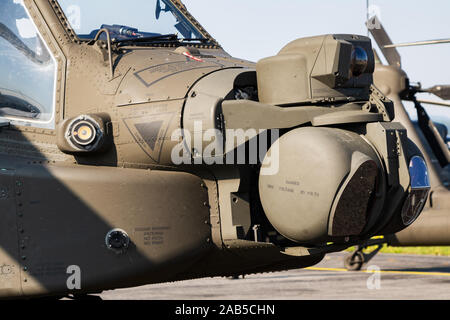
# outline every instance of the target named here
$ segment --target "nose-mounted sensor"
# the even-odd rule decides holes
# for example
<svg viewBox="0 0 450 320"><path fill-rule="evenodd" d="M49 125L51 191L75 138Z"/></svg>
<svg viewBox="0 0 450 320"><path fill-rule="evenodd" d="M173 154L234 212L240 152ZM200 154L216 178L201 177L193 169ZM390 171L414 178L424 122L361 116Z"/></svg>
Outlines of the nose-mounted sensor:
<svg viewBox="0 0 450 320"><path fill-rule="evenodd" d="M352 53L351 72L354 77L357 77L363 74L367 69L369 61L368 55L366 51L362 48L356 45L353 49Z"/></svg>

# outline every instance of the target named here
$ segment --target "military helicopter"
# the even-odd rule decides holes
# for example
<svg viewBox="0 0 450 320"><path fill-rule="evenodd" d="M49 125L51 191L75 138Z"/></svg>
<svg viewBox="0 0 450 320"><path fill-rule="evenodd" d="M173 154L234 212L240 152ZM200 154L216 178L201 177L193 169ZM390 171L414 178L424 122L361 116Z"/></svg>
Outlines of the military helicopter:
<svg viewBox="0 0 450 320"><path fill-rule="evenodd" d="M449 103L443 102L417 99L415 94L426 92L445 100L450 99L450 85L437 85L427 89L423 88L420 84L412 84L406 73L401 67L401 57L396 47L450 43L448 39L424 41L400 44L393 44L389 36L376 15L368 20L369 30L389 64L384 66L378 57L374 74L374 82L377 88L394 103L395 120L401 123L407 130L409 138L421 149L429 169L431 190L423 213L417 222L401 232L386 236L373 239L362 245L358 246L356 250L344 258L344 266L350 270L358 270L369 261L380 251L384 244L391 246L450 246L450 194L449 190L450 182L450 156L448 140L448 128L444 125L435 123L431 120L422 104L433 104L448 107ZM418 119L415 123L411 120L402 101L409 101L414 103ZM373 246L373 250L366 253L362 251Z"/></svg>
<svg viewBox="0 0 450 320"><path fill-rule="evenodd" d="M294 40L276 55L254 63L231 57L194 18L180 1L168 0L58 0L1 0L0 5L0 122L0 203L3 221L0 225L0 297L78 296L110 289L204 277L227 276L283 270L314 265L328 253L340 251L376 236L402 231L419 217L429 192L428 169L420 149L407 137L406 127L394 120L394 104L372 85L375 60L370 39L359 35L325 35Z"/></svg>

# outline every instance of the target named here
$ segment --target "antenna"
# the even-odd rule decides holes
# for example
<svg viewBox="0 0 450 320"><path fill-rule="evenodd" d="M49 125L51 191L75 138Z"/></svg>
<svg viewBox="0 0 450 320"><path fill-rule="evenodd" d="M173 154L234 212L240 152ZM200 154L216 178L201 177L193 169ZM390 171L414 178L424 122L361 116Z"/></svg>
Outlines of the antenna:
<svg viewBox="0 0 450 320"><path fill-rule="evenodd" d="M368 21L370 17L369 16L369 1L371 0L366 0L366 21ZM366 23L367 29L367 36L370 37L370 31L368 26L367 25Z"/></svg>

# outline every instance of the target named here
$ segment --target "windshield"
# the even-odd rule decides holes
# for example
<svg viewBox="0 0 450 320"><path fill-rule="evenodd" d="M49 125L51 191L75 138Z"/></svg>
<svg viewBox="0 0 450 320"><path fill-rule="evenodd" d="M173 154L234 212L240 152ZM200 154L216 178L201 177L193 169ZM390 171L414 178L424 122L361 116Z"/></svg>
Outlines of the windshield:
<svg viewBox="0 0 450 320"><path fill-rule="evenodd" d="M200 40L205 38L201 34L183 14L168 0L60 0L58 1L63 10L72 28L81 39L93 39L99 30L103 28L107 28L113 39L122 40L151 37L163 35L174 34L179 38L184 39L196 39Z"/></svg>

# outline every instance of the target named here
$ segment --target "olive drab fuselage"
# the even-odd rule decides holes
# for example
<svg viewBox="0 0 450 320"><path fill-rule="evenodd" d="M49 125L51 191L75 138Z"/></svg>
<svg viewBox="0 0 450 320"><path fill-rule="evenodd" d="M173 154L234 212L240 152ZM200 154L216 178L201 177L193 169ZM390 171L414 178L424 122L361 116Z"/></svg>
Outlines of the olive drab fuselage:
<svg viewBox="0 0 450 320"><path fill-rule="evenodd" d="M109 39L82 40L76 34L56 0L24 0L25 7L49 53L48 57L33 56L21 45L21 53L33 61L50 60L54 66L53 109L45 123L2 115L0 138L0 205L2 216L0 227L0 296L31 296L97 292L108 289L212 276L229 276L306 267L318 263L326 253L345 249L375 235L400 231L415 220L421 211L420 204L411 200L410 160L414 157L422 158L421 152L408 138L406 128L394 121L393 104L373 84L374 59L369 38L353 35L328 35L296 40L282 49L278 55L254 63L230 57L177 0L170 3L208 42L157 41L144 45L118 45ZM255 140L258 156L255 164L249 151L239 163L239 147L249 148ZM188 152L185 161L174 161L175 150ZM234 138L230 132L245 132L244 139ZM211 145L216 143L209 157L204 153ZM71 283L79 269L80 280ZM5 30L4 37L12 39Z"/></svg>

